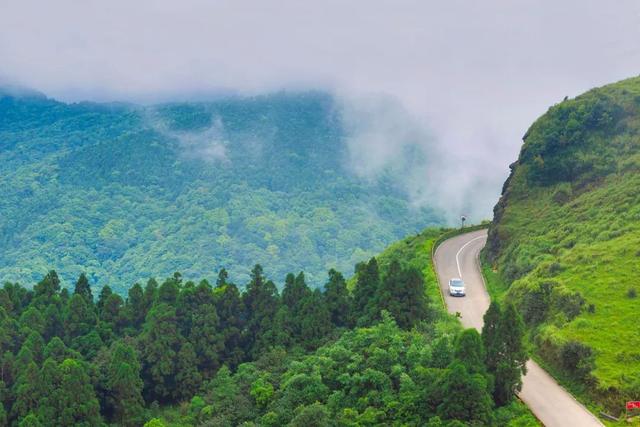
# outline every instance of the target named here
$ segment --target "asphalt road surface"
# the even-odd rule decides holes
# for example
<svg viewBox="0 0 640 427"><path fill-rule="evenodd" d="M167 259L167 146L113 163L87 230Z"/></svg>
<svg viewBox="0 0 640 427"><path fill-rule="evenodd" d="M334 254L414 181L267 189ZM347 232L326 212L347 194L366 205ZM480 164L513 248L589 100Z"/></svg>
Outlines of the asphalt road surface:
<svg viewBox="0 0 640 427"><path fill-rule="evenodd" d="M436 271L438 275L447 308L450 313L460 313L462 323L465 327L481 329L483 324L483 316L490 303L490 298L485 288L480 269L478 255L486 241L486 229L457 236L445 241L438 247L434 257ZM519 396L527 405L538 419L547 427L579 427L604 426L601 422L565 390L548 374L534 362L530 360L527 364L528 373L523 379L523 386ZM451 297L448 292L448 280L457 276L464 280L466 289L466 297Z"/></svg>

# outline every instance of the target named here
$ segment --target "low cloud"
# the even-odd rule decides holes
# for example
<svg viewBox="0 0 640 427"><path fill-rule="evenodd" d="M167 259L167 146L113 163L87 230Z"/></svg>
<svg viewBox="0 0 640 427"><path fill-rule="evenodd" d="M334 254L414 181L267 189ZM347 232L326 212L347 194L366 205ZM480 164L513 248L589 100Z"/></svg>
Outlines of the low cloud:
<svg viewBox="0 0 640 427"><path fill-rule="evenodd" d="M370 181L384 177L391 180L400 190L404 191L415 207L428 206L441 211L449 224L456 224L462 214L476 222L489 218L489 213L497 198L502 179L501 172L485 170L481 167L490 165L487 159L470 156L467 152L449 148L434 131L428 128L425 123L405 109L399 101L389 96L375 96L371 95L354 98L339 98L341 115L347 136L348 158L345 165L355 174Z"/></svg>
<svg viewBox="0 0 640 427"><path fill-rule="evenodd" d="M214 115L211 117L211 125L203 129L186 131L172 129L162 115L152 108L144 108L142 113L144 118L144 124L166 138L177 141L179 153L182 157L192 160L201 160L207 162L228 162L227 149L228 142L224 136L224 128L222 119Z"/></svg>
<svg viewBox="0 0 640 427"><path fill-rule="evenodd" d="M129 101L140 103L200 99L227 94L251 95L286 89L322 89L356 101L355 111L344 109L351 134L349 164L358 175L371 177L390 169L402 171L399 183L416 203L440 204L450 212L464 212L478 218L489 217L511 162L517 157L526 128L553 103L606 83L637 75L640 69L640 3L636 0L607 2L600 0L494 0L486 3L463 0L369 0L305 2L289 0L268 3L249 0L187 0L179 2L169 0L55 1L24 0L4 3L0 17L0 79L32 88L62 100ZM225 142L214 125L209 133L174 134L189 155L217 160L225 157Z"/></svg>

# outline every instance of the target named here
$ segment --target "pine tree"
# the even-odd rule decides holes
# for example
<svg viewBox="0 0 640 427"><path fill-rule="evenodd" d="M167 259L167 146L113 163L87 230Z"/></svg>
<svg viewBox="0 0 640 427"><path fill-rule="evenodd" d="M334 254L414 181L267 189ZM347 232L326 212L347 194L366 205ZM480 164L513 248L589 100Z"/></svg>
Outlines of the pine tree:
<svg viewBox="0 0 640 427"><path fill-rule="evenodd" d="M43 315L41 310L33 306L31 306L21 314L19 320L19 325L21 330L32 330L44 335L46 330L46 320Z"/></svg>
<svg viewBox="0 0 640 427"><path fill-rule="evenodd" d="M178 296L176 306L176 312L181 333L186 337L190 335L193 327L194 313L200 312L199 308L204 305L213 308L214 304L214 297L212 288L206 280L202 280L196 287L192 281L188 281L183 287ZM216 315L214 307L214 315Z"/></svg>
<svg viewBox="0 0 640 427"><path fill-rule="evenodd" d="M421 272L415 268L412 267L401 271L401 286L393 292L392 297L399 302L397 311L392 312L398 324L402 328L409 329L415 326L421 321L428 320L430 315L429 310L429 300L425 291L424 281Z"/></svg>
<svg viewBox="0 0 640 427"><path fill-rule="evenodd" d="M417 269L413 268L403 269L397 260L393 260L387 269L380 286L374 298L376 318L377 319L381 310L386 310L393 316L400 328L409 329L414 326L419 322L428 318L428 302L421 273Z"/></svg>
<svg viewBox="0 0 640 427"><path fill-rule="evenodd" d="M354 293L354 308L357 321L359 325L366 325L371 323L378 315L375 305L375 296L378 294L380 285L380 277L378 265L376 257L370 259L368 263L361 263L356 266L356 272L357 278Z"/></svg>
<svg viewBox="0 0 640 427"><path fill-rule="evenodd" d="M141 367L135 352L132 347L123 342L116 342L112 352L107 374L107 404L112 414L113 421L122 426L137 426L142 423L144 414L144 402L141 395L143 386L143 382L140 376Z"/></svg>
<svg viewBox="0 0 640 427"><path fill-rule="evenodd" d="M39 419L44 421L57 419L60 408L60 403L61 399L60 394L61 372L59 367L61 363L52 358L48 358L44 363L41 372L41 397L38 404L37 413Z"/></svg>
<svg viewBox="0 0 640 427"><path fill-rule="evenodd" d="M502 317L502 312L499 303L496 301L492 301L488 309L485 313L483 318L484 322L482 330L482 338L486 353L485 364L489 372L495 375L496 370L504 351L503 346L503 341L501 335L502 331L500 329Z"/></svg>
<svg viewBox="0 0 640 427"><path fill-rule="evenodd" d="M0 307L0 356L6 352L12 352L17 344L18 329L18 325L16 321L10 317L3 307Z"/></svg>
<svg viewBox="0 0 640 427"><path fill-rule="evenodd" d="M158 282L152 278L148 280L144 290L144 299L145 311L147 315L157 297L158 287Z"/></svg>
<svg viewBox="0 0 640 427"><path fill-rule="evenodd" d="M452 419L465 421L471 424L486 425L490 425L492 418L492 402L487 390L486 378L479 374L469 374L462 363L454 362L448 370L440 385L443 395L442 400L438 408L438 415L445 419Z"/></svg>
<svg viewBox="0 0 640 427"><path fill-rule="evenodd" d="M330 332L332 328L330 313L320 290L316 289L302 300L297 315L299 327L297 341L301 344L308 350L312 350L320 346L324 339Z"/></svg>
<svg viewBox="0 0 640 427"><path fill-rule="evenodd" d="M72 349L81 353L85 360L92 360L101 348L106 344L102 339L98 330L94 329L87 334L74 338L70 344ZM106 334L104 335L108 335L107 339L110 340L112 335ZM101 323L97 326L103 326ZM104 331L102 331L103 335Z"/></svg>
<svg viewBox="0 0 640 427"><path fill-rule="evenodd" d="M175 309L167 304L159 303L152 308L147 316L140 339L140 347L142 351L143 377L145 384L145 395L148 401L157 400L161 402L171 401L175 391L176 357L183 340L178 331Z"/></svg>
<svg viewBox="0 0 640 427"><path fill-rule="evenodd" d="M65 310L63 322L64 326L66 341L69 343L75 338L89 333L96 326L96 316L94 312L81 295L74 294L71 298Z"/></svg>
<svg viewBox="0 0 640 427"><path fill-rule="evenodd" d="M84 272L79 277L75 285L74 294L81 295L89 305L93 305L93 297L89 282Z"/></svg>
<svg viewBox="0 0 640 427"><path fill-rule="evenodd" d="M50 303L51 299L60 291L60 281L57 273L52 269L39 283L34 286L34 296L37 304L41 306L45 306Z"/></svg>
<svg viewBox="0 0 640 427"><path fill-rule="evenodd" d="M526 374L526 363L528 356L523 344L524 326L522 319L512 304L507 304L502 314L499 329L501 333L502 343L502 354L496 367L495 378L494 399L498 405L505 405L512 401L516 392L521 390L522 386L522 375Z"/></svg>
<svg viewBox="0 0 640 427"><path fill-rule="evenodd" d="M15 374L18 378L27 368L30 364L35 361L32 353L30 349L26 346L22 346L15 359L14 363L15 369Z"/></svg>
<svg viewBox="0 0 640 427"><path fill-rule="evenodd" d="M450 344L449 340L446 336L442 336L436 340L432 348L431 359L430 366L436 368L443 369L450 365L453 360L453 351Z"/></svg>
<svg viewBox="0 0 640 427"><path fill-rule="evenodd" d="M228 277L228 272L223 267L219 272L217 277L216 286L217 288L221 288L227 285Z"/></svg>
<svg viewBox="0 0 640 427"><path fill-rule="evenodd" d="M216 289L214 294L216 310L219 320L219 327L222 333L224 345L221 354L221 358L229 367L234 368L245 359L245 355L242 345L242 337L241 333L244 327L246 316L245 311L245 307L237 287L233 284L228 283Z"/></svg>
<svg viewBox="0 0 640 427"><path fill-rule="evenodd" d="M290 333L290 341L297 343L301 343L307 340L312 340L315 338L304 334L310 332L308 326L306 331L303 331L303 323L309 323L305 318L313 314L310 313L309 301L312 297L312 292L306 284L304 275L301 271L297 277L292 274L288 274L282 294L283 309L287 309L279 315L279 320L276 332L282 332L285 330ZM280 344L284 344L283 339L278 339Z"/></svg>
<svg viewBox="0 0 640 427"><path fill-rule="evenodd" d="M29 335L23 344L22 348L28 349L30 351L34 361L38 364L41 364L43 360L44 347L45 347L44 341L41 335L37 332L31 331Z"/></svg>
<svg viewBox="0 0 640 427"><path fill-rule="evenodd" d="M351 325L352 319L352 299L347 288L345 279L341 273L333 269L328 272L329 279L325 286L324 296L327 308L330 314L332 323L337 327L347 327Z"/></svg>
<svg viewBox="0 0 640 427"><path fill-rule="evenodd" d="M305 281L304 273L300 272L297 277L290 273L287 275L282 293L282 301L291 311L292 316L296 317L296 313L300 306L300 302L310 294L311 292Z"/></svg>
<svg viewBox="0 0 640 427"><path fill-rule="evenodd" d="M109 324L114 332L119 330L124 321L123 309L124 301L119 295L114 293L108 296L100 312L100 320L105 323Z"/></svg>
<svg viewBox="0 0 640 427"><path fill-rule="evenodd" d="M39 405L40 394L43 389L39 370L36 364L31 360L24 368L20 370L14 388L15 401L11 409L13 419L18 419L27 416L28 414L37 410Z"/></svg>
<svg viewBox="0 0 640 427"><path fill-rule="evenodd" d="M179 277L174 276L173 278L170 278L164 281L158 290L158 301L161 303L165 303L171 305L175 307L180 291L180 283Z"/></svg>
<svg viewBox="0 0 640 427"><path fill-rule="evenodd" d="M208 378L217 370L220 365L221 354L224 349L224 336L220 327L220 322L214 305L210 304L203 304L196 306L192 314L192 323L188 342L192 344L197 356L197 365L203 372Z"/></svg>
<svg viewBox="0 0 640 427"><path fill-rule="evenodd" d="M147 308L144 299L144 292L140 284L136 283L129 289L125 312L125 316L129 327L133 328L134 331L139 331L143 323L147 313Z"/></svg>
<svg viewBox="0 0 640 427"><path fill-rule="evenodd" d="M66 426L93 426L101 424L101 419L99 411L99 404L89 377L81 363L72 359L66 359L60 366L61 377L59 399L60 397L59 406L60 410L55 425Z"/></svg>
<svg viewBox="0 0 640 427"><path fill-rule="evenodd" d="M381 317L381 311L384 310L391 314L397 322L396 316L401 310L400 303L394 295L405 285L402 282L402 273L400 265L397 260L393 260L388 267L375 293L370 298L374 307L373 312L375 316L373 320L379 320Z"/></svg>
<svg viewBox="0 0 640 427"><path fill-rule="evenodd" d="M280 306L280 299L275 285L264 277L262 267L256 264L251 273L251 281L247 286L246 291L243 296L247 317L245 343L246 352L252 357L257 357L261 351L265 350L274 344L273 320Z"/></svg>
<svg viewBox="0 0 640 427"><path fill-rule="evenodd" d="M481 337L476 329L470 328L471 329L466 329L458 335L455 343L454 354L455 360L464 366L467 372L471 374L479 373L484 375L486 372L484 363L485 361L485 353Z"/></svg>
<svg viewBox="0 0 640 427"><path fill-rule="evenodd" d="M177 363L176 386L176 397L183 401L192 398L198 390L202 382L202 378L197 369L197 357L193 347L190 342L185 342L182 346L178 354Z"/></svg>
<svg viewBox="0 0 640 427"><path fill-rule="evenodd" d="M68 301L63 305L61 300L59 305L58 303L49 304L44 311L45 329L43 336L45 340L49 340L54 337L64 337L64 333L63 316L64 306L68 305Z"/></svg>
<svg viewBox="0 0 640 427"><path fill-rule="evenodd" d="M486 357L485 362L488 372L494 376L494 401L500 406L510 403L513 399L517 391L521 390L522 384L522 375L526 373L527 354L522 342L524 334L524 323L512 304L507 304L503 312L498 304L493 302L484 317L483 338L486 348Z"/></svg>
<svg viewBox="0 0 640 427"><path fill-rule="evenodd" d="M105 285L101 290L96 305L96 309L99 315L102 310L107 300L113 293L112 289L107 285Z"/></svg>
<svg viewBox="0 0 640 427"><path fill-rule="evenodd" d="M53 337L45 347L44 352L44 359L50 359L50 358L58 363L60 363L68 357L69 357L69 351L63 342L59 337Z"/></svg>

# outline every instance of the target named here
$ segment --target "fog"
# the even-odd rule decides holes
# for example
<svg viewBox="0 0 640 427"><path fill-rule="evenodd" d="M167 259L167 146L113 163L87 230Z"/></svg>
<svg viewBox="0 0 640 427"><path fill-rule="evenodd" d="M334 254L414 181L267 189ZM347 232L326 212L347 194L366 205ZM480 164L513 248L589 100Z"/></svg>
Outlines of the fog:
<svg viewBox="0 0 640 427"><path fill-rule="evenodd" d="M210 163L230 163L227 154L227 148L228 142L224 137L224 126L221 118L214 115L211 118L211 125L203 129L195 131L180 131L172 129L167 121L163 119L161 114L153 107L139 108L139 112L143 119L143 125L153 130L163 136L172 140L177 141L179 154L186 159L193 160L200 160Z"/></svg>
<svg viewBox="0 0 640 427"><path fill-rule="evenodd" d="M398 182L418 205L425 203L445 209L452 221L463 212L476 220L490 216L510 163L516 159L526 127L552 104L599 85L639 74L640 70L640 1L548 0L445 1L367 0L306 2L291 0L266 2L241 0L217 1L59 1L3 0L0 8L0 80L36 89L61 100L129 101L149 103L158 101L200 99L231 93L248 95L284 89L296 90L321 89L333 92L340 101L350 135L348 165L359 175L370 179L385 170L398 170Z"/></svg>

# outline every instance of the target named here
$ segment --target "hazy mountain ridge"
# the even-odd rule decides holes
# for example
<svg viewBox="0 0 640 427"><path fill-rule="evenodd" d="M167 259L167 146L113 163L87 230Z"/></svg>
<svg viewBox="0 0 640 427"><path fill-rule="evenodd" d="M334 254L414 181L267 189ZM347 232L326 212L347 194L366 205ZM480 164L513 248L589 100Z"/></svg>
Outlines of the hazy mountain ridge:
<svg viewBox="0 0 640 427"><path fill-rule="evenodd" d="M640 369L639 339L634 330L625 326L638 324L637 278L640 274L640 197L637 190L640 182L640 78L636 77L594 90L554 106L531 126L524 138L525 142L518 161L511 166L512 172L505 184L501 198L494 210L495 215L484 255L508 287L506 298L516 301L530 329L531 339L541 357L569 381L586 388L596 402L618 412L625 398L632 399L640 393L640 384L637 380Z"/></svg>
<svg viewBox="0 0 640 427"><path fill-rule="evenodd" d="M31 286L51 267L60 271L68 284L85 270L94 286L108 284L121 291L137 280L180 271L188 277L212 277L224 265L238 282L246 282L250 265L260 262L269 275L280 281L287 272L304 269L312 283L319 284L330 266L349 272L353 265L400 237L441 221L431 210L411 208L407 197L384 177L374 182L356 178L349 170L340 113L332 97L325 93L279 93L251 98L228 98L210 102L182 103L141 106L127 104L63 103L38 95L0 97L0 186L6 194L0 202L0 280L18 281Z"/></svg>

